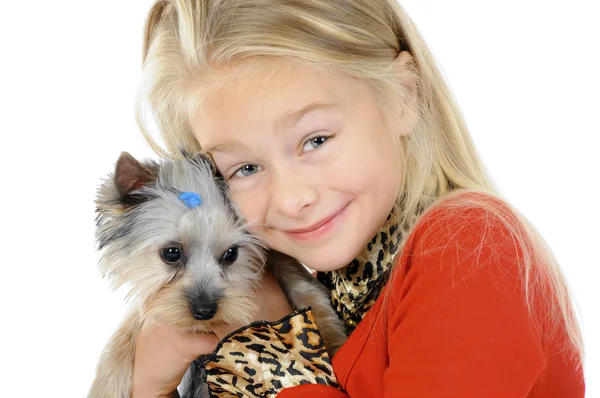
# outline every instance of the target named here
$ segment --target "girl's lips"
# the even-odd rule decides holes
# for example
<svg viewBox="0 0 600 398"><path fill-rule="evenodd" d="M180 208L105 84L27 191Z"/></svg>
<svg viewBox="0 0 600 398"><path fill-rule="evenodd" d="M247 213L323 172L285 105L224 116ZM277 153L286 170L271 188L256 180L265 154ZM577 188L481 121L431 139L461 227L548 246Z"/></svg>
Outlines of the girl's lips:
<svg viewBox="0 0 600 398"><path fill-rule="evenodd" d="M337 225L342 216L345 214L345 209L348 207L348 203L335 213L304 229L288 230L284 232L294 239L299 240L309 240L313 239L320 238L328 232L336 225Z"/></svg>

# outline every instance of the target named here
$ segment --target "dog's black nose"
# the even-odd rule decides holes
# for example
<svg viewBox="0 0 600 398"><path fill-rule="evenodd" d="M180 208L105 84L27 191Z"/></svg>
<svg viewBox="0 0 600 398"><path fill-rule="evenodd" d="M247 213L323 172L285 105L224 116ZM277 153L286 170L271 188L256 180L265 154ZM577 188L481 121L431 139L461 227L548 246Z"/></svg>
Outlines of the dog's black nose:
<svg viewBox="0 0 600 398"><path fill-rule="evenodd" d="M206 320L210 319L214 316L217 311L217 302L211 302L209 303L196 303L192 304L191 308L193 316L198 320Z"/></svg>

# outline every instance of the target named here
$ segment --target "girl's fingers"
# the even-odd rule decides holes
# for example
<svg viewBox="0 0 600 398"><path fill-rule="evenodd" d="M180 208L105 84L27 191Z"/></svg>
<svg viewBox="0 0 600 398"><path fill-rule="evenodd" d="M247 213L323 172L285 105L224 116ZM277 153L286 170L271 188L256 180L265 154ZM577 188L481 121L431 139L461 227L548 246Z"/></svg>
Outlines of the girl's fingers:
<svg viewBox="0 0 600 398"><path fill-rule="evenodd" d="M213 352L220 340L215 334L211 333L209 334L199 334L195 335L189 334L185 334L182 339L182 343L186 345L186 350L190 353L192 358L198 358L199 356L209 354Z"/></svg>
<svg viewBox="0 0 600 398"><path fill-rule="evenodd" d="M144 326L148 329L148 333L152 335L151 341L164 344L170 342L173 346L173 351L186 359L196 359L201 355L211 354L220 340L214 333L196 334L185 333L176 328L159 322L152 319L148 319L144 322L150 322L150 324Z"/></svg>
<svg viewBox="0 0 600 398"><path fill-rule="evenodd" d="M151 319L145 319L137 339L134 360L132 383L132 398L138 397L164 395L171 393L180 384L183 377L190 364L200 356L212 353L220 340L213 334L200 334L194 335L185 333L174 327L157 322Z"/></svg>

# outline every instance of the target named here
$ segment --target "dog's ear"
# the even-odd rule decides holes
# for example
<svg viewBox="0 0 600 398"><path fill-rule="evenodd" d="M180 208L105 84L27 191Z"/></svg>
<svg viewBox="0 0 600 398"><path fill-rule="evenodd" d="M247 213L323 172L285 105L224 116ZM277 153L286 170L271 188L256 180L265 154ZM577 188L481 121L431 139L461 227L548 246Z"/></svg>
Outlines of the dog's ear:
<svg viewBox="0 0 600 398"><path fill-rule="evenodd" d="M114 183L123 205L127 207L141 203L147 199L140 195L134 194L132 192L156 182L158 174L158 165L150 163L143 164L137 160L127 152L122 152L116 164L114 175Z"/></svg>
<svg viewBox="0 0 600 398"><path fill-rule="evenodd" d="M97 215L96 220L97 227L108 223L134 206L145 202L151 199L150 196L134 191L157 181L160 166L157 162L149 161L139 162L127 152L122 152L116 164L114 173L109 173L98 188L95 202Z"/></svg>

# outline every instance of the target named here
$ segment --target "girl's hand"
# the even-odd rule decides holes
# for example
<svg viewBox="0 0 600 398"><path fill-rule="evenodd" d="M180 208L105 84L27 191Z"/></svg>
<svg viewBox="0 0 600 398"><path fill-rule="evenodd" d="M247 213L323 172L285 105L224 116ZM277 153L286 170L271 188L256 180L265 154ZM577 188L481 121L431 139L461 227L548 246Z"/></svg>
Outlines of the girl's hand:
<svg viewBox="0 0 600 398"><path fill-rule="evenodd" d="M151 319L146 319L137 338L133 370L133 380L131 398L148 398L169 397L172 392L176 390L189 366L199 356L212 353L219 340L214 334L196 335L184 333L174 327L156 322Z"/></svg>
<svg viewBox="0 0 600 398"><path fill-rule="evenodd" d="M131 398L167 397L177 388L190 364L199 356L209 354L213 352L220 339L246 325L223 325L215 327L214 334L198 335L186 334L173 327L149 319L144 322L137 340L133 371L133 382ZM267 272L256 294L256 300L259 310L255 317L255 321L263 320L276 321L291 313L292 310L278 282L271 273Z"/></svg>
<svg viewBox="0 0 600 398"><path fill-rule="evenodd" d="M256 295L256 303L258 304L259 310L253 321L260 321L264 320L271 321L276 321L290 314L293 310L289 304L286 297L277 280L268 270L264 276ZM214 332L221 340L229 334L246 325L226 325L224 324L214 328Z"/></svg>

